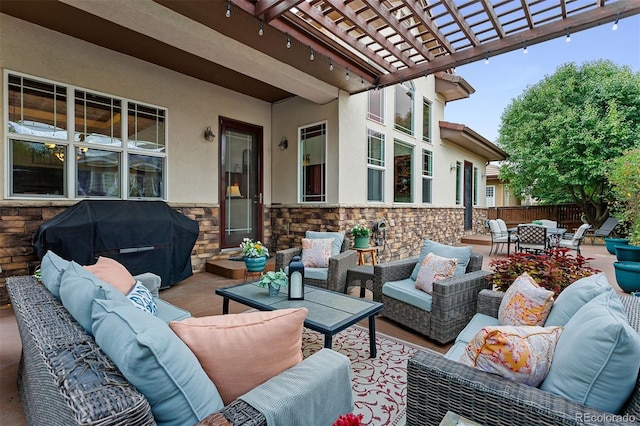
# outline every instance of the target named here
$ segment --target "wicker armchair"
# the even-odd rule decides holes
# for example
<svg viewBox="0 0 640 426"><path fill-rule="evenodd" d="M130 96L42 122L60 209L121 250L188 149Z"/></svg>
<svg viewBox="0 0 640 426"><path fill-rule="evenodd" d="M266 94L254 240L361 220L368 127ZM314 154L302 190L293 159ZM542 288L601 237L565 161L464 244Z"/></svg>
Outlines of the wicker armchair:
<svg viewBox="0 0 640 426"><path fill-rule="evenodd" d="M438 425L448 410L480 424L493 426L530 425L568 425L601 424L613 425L634 423L640 419L640 378L621 412L618 416L585 406L531 386L517 383L445 358L441 354L430 351L419 351L408 361L407 408L407 425ZM478 312L496 317L503 293L483 289L478 298ZM640 298L622 295L621 299L632 327L640 332Z"/></svg>
<svg viewBox="0 0 640 426"><path fill-rule="evenodd" d="M341 249L341 253L330 258L328 267L327 280L314 279L309 277L305 277L304 284L311 285L322 288L343 293L347 291L346 280L347 270L356 266L358 261L358 255L356 251L349 249L351 242L349 238L345 236ZM276 252L276 262L275 269L278 270L286 268L294 256L301 256L302 252L302 247L294 247Z"/></svg>
<svg viewBox="0 0 640 426"><path fill-rule="evenodd" d="M374 282L373 299L384 304L382 315L443 344L452 341L471 319L476 312L477 306L477 296L480 291L491 287L485 277L491 272L481 270L484 256L480 253L473 252L465 274L438 281L434 283L431 312L426 311L417 307L382 294L382 287L386 282L403 280L410 277L419 257L413 257L384 264L379 264L374 267Z"/></svg>

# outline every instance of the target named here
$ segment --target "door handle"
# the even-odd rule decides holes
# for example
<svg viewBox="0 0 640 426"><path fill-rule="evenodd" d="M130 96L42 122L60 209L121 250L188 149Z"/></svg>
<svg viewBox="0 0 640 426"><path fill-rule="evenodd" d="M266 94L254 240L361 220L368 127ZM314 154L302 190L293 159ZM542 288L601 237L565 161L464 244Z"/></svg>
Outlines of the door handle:
<svg viewBox="0 0 640 426"><path fill-rule="evenodd" d="M261 193L260 192L257 196L255 201L253 202L261 204L263 203L263 194Z"/></svg>

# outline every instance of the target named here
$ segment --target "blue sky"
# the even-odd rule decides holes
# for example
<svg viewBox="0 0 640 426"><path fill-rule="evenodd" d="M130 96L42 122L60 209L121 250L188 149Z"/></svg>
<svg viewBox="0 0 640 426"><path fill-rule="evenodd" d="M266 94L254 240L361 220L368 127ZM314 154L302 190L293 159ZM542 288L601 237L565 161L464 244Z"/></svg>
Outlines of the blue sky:
<svg viewBox="0 0 640 426"><path fill-rule="evenodd" d="M464 78L477 91L468 98L446 104L444 121L464 124L489 140L494 142L498 136L501 116L505 108L529 86L538 83L546 76L553 74L560 65L570 62L578 64L599 59L608 59L619 65L628 65L636 72L640 72L640 15L619 20L617 31L612 31L612 23L605 24L571 35L571 42L567 43L563 37L528 47L528 53L524 54L522 49L490 58L488 64L480 61L456 68L456 74Z"/></svg>

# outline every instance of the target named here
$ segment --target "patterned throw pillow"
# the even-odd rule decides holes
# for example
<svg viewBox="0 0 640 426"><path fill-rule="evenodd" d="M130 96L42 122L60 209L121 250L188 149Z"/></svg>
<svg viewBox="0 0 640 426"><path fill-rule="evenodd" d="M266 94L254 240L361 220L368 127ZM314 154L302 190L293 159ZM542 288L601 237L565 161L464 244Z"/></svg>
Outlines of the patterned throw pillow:
<svg viewBox="0 0 640 426"><path fill-rule="evenodd" d="M554 292L540 287L527 273L522 273L511 285L507 290L501 302L498 313L498 320L500 325L511 325L518 326L522 325L543 326L554 303Z"/></svg>
<svg viewBox="0 0 640 426"><path fill-rule="evenodd" d="M482 328L474 337L467 346L459 361L462 363L490 373L496 374L516 382L534 386L538 386L546 377L550 369L557 342L563 330L563 327L515 326L493 326Z"/></svg>
<svg viewBox="0 0 640 426"><path fill-rule="evenodd" d="M433 290L433 282L452 277L457 267L457 259L451 259L439 256L432 253L429 253L423 260L416 279L415 287L420 290L424 291L429 294L432 294Z"/></svg>
<svg viewBox="0 0 640 426"><path fill-rule="evenodd" d="M131 291L136 281L126 268L116 260L111 258L100 256L95 264L85 266L86 269L102 280L108 283L119 290L126 295Z"/></svg>
<svg viewBox="0 0 640 426"><path fill-rule="evenodd" d="M152 315L156 315L157 311L157 307L150 292L140 281L136 281L136 283L130 291L126 296L132 302L134 306L144 311L151 313Z"/></svg>
<svg viewBox="0 0 640 426"><path fill-rule="evenodd" d="M332 253L332 249L333 239L312 239L302 238L302 261L305 267L326 268L329 264L329 259Z"/></svg>

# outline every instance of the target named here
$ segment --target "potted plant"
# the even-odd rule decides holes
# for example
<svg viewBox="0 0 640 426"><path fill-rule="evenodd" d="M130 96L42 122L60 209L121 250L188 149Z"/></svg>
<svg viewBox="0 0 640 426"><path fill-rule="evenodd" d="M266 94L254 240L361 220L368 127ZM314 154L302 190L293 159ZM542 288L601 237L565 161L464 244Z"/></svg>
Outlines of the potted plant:
<svg viewBox="0 0 640 426"><path fill-rule="evenodd" d="M365 248L369 247L369 240L371 233L370 229L361 224L357 224L351 228L350 234L354 239L354 248Z"/></svg>
<svg viewBox="0 0 640 426"><path fill-rule="evenodd" d="M286 286L288 282L288 278L284 271L281 269L278 271L269 271L262 274L258 284L259 287L268 288L269 290L269 296L273 297L278 295L281 287Z"/></svg>
<svg viewBox="0 0 640 426"><path fill-rule="evenodd" d="M260 272L264 270L269 253L267 248L259 241L255 242L248 238L244 238L240 246L242 250L247 271L252 272Z"/></svg>
<svg viewBox="0 0 640 426"><path fill-rule="evenodd" d="M579 255L574 257L568 252L572 249L564 248L551 248L546 255L534 255L521 252L513 254L506 259L493 259L488 265L493 269L493 273L486 278L498 291L506 291L519 275L526 272L543 288L553 291L556 296L568 286L579 279L601 272L589 266L589 259Z"/></svg>
<svg viewBox="0 0 640 426"><path fill-rule="evenodd" d="M616 198L616 207L615 216L628 227L629 245L616 245L616 255L619 262L614 262L617 283L624 291L628 292L640 290L640 173L640 149L636 148L628 151L622 156L609 161L608 178Z"/></svg>

